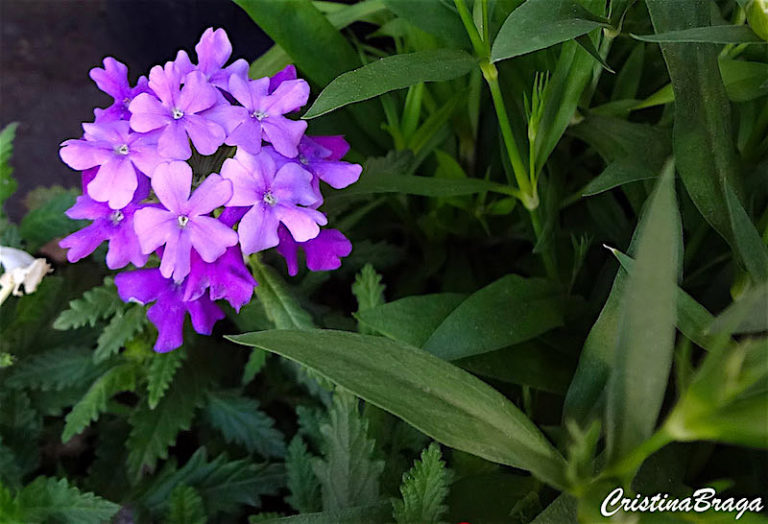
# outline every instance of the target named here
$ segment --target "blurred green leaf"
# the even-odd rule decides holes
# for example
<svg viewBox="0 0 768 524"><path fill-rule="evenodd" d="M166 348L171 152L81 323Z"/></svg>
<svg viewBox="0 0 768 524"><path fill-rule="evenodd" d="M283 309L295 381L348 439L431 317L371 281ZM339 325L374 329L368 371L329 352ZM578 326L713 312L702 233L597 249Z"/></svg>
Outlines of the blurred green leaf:
<svg viewBox="0 0 768 524"><path fill-rule="evenodd" d="M312 468L312 456L309 452L306 445L300 436L296 434L287 448L285 460L288 488L291 494L285 498L287 503L299 513L309 513L319 511L322 507L320 483Z"/></svg>
<svg viewBox="0 0 768 524"><path fill-rule="evenodd" d="M349 104L369 99L390 91L407 87L423 82L436 82L449 80L467 74L476 67L476 60L466 52L457 50L438 49L386 57L344 74L333 80L321 93L302 118L309 119L317 117Z"/></svg>
<svg viewBox="0 0 768 524"><path fill-rule="evenodd" d="M94 327L97 321L107 318L113 315L123 307L123 303L119 297L112 278L108 277L104 280L104 284L93 288L85 292L82 297L69 302L69 308L62 311L55 320L53 327L58 330L65 330L77 328L88 325Z"/></svg>
<svg viewBox="0 0 768 524"><path fill-rule="evenodd" d="M118 353L120 349L142 330L147 323L146 313L144 307L134 304L121 311L117 311L110 321L104 328L99 336L97 343L97 347L93 355L94 361L98 363L103 361Z"/></svg>
<svg viewBox="0 0 768 524"><path fill-rule="evenodd" d="M82 492L74 486L70 486L67 480L42 477L38 477L18 494L17 503L21 510L22 521L26 523L42 522L60 522L64 524L100 524L112 518L120 508L120 506L89 493Z"/></svg>
<svg viewBox="0 0 768 524"><path fill-rule="evenodd" d="M186 353L183 347L177 350L167 353L154 353L151 357L150 362L146 370L147 378L147 401L150 409L154 409L165 394L167 390L171 385L177 370L182 364L186 357Z"/></svg>
<svg viewBox="0 0 768 524"><path fill-rule="evenodd" d="M302 308L280 276L276 273L274 269L264 264L255 257L251 257L250 263L254 277L259 283L255 290L256 296L263 306L269 318L277 329L289 329L293 328L304 329L310 329L314 327L311 316Z"/></svg>
<svg viewBox="0 0 768 524"><path fill-rule="evenodd" d="M497 392L471 375L428 353L384 338L327 330L308 331L268 331L228 337L234 342L259 347L299 362L319 372L368 401L394 414L436 440L454 448L478 455L492 461L532 471L540 479L555 486L562 486L563 459L541 433L521 411Z"/></svg>
<svg viewBox="0 0 768 524"><path fill-rule="evenodd" d="M417 523L432 524L439 524L449 507L444 503L449 491L449 484L452 479L452 472L446 469L445 464L441 459L440 447L433 443L421 453L421 457L408 472L404 473L400 489L402 500L393 500L395 522L402 524Z"/></svg>
<svg viewBox="0 0 768 524"><path fill-rule="evenodd" d="M348 508L335 511L327 511L315 513L309 513L279 518L271 518L264 520L250 521L262 524L326 524L330 523L339 524L378 524L386 519L391 517L391 505L388 501L367 506Z"/></svg>
<svg viewBox="0 0 768 524"><path fill-rule="evenodd" d="M169 503L169 511L167 520L167 524L205 524L207 518L202 499L195 489L189 486L179 484L171 493Z"/></svg>
<svg viewBox="0 0 768 524"><path fill-rule="evenodd" d="M46 391L52 390L57 391L78 383L86 377L94 368L92 357L92 353L89 349L80 347L64 347L50 350L21 361L13 366L10 375L2 384L12 388L31 388Z"/></svg>
<svg viewBox="0 0 768 524"><path fill-rule="evenodd" d="M666 43L705 43L728 44L757 43L767 43L761 39L746 25L716 25L714 26L695 27L688 29L684 29L649 35L642 35L632 34L631 36L636 39L647 42Z"/></svg>
<svg viewBox="0 0 768 524"><path fill-rule="evenodd" d="M27 251L34 252L48 242L56 238L65 236L82 227L88 222L80 220L72 220L65 215L65 211L74 205L78 193L76 189L52 188L45 196L45 201L27 213L21 221L19 231L27 246Z"/></svg>
<svg viewBox="0 0 768 524"><path fill-rule="evenodd" d="M627 282L620 317L620 327L614 366L612 370L607 389L606 431L609 460L621 459L652 434L665 394L674 347L677 294L678 257L682 240L682 228L676 202L674 184L674 164L670 161L664 170L650 199L646 220L639 233L636 262Z"/></svg>
<svg viewBox="0 0 768 524"><path fill-rule="evenodd" d="M416 176L393 174L364 173L359 182L343 190L340 194L346 196L385 193L400 193L432 197L445 197L467 195L491 191L509 193L508 188L485 180L469 178L465 179L453 179L449 180L423 176Z"/></svg>
<svg viewBox="0 0 768 524"><path fill-rule="evenodd" d="M748 333L759 333L768 331L768 283L764 282L745 293L713 320L708 328L709 332L714 333L726 332L739 334Z"/></svg>
<svg viewBox="0 0 768 524"><path fill-rule="evenodd" d="M457 11L451 2L433 1L420 2L411 0L384 0L385 6L399 17L406 20L420 29L435 36L450 48L467 49L471 48L469 39Z"/></svg>
<svg viewBox="0 0 768 524"><path fill-rule="evenodd" d="M724 187L726 203L728 209L735 245L744 265L752 279L756 282L768 282L768 249L756 228L730 185L726 182Z"/></svg>
<svg viewBox="0 0 768 524"><path fill-rule="evenodd" d="M0 132L0 213L2 213L2 207L6 200L16 191L18 184L12 176L13 172L13 168L10 164L10 159L13 152L13 142L18 124L14 122L7 125Z"/></svg>

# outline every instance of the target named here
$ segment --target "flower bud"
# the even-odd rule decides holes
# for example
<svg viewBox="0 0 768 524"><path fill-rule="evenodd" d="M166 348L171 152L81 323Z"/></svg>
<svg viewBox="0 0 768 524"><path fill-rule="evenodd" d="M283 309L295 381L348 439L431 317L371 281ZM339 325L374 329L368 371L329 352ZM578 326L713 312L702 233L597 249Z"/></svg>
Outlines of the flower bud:
<svg viewBox="0 0 768 524"><path fill-rule="evenodd" d="M746 7L746 15L750 26L755 33L761 38L768 41L768 0L751 0Z"/></svg>

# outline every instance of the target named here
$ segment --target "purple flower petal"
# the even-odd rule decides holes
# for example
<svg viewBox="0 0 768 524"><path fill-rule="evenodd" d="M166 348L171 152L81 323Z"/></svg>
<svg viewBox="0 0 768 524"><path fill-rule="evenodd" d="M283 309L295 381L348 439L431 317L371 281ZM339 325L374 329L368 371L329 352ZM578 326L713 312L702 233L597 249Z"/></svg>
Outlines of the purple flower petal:
<svg viewBox="0 0 768 524"><path fill-rule="evenodd" d="M169 300L159 301L148 309L147 316L150 321L155 325L158 331L158 337L154 346L154 350L161 353L170 351L180 347L183 343L183 326L186 313L186 308L181 300Z"/></svg>
<svg viewBox="0 0 768 524"><path fill-rule="evenodd" d="M257 154L261 151L262 145L262 126L259 120L247 118L234 128L229 134L226 139L227 145L237 146L249 153L253 154Z"/></svg>
<svg viewBox="0 0 768 524"><path fill-rule="evenodd" d="M271 187L273 194L279 203L285 200L303 205L313 205L318 201L319 197L312 187L312 175L295 163L287 163L277 171Z"/></svg>
<svg viewBox="0 0 768 524"><path fill-rule="evenodd" d="M95 177L87 186L88 195L95 200L108 203L109 207L113 209L122 209L133 199L134 193L138 186L137 174L133 165L129 159L113 157L100 167Z"/></svg>
<svg viewBox="0 0 768 524"><path fill-rule="evenodd" d="M270 94L275 91L276 88L285 81L296 80L297 76L296 69L294 65L290 64L270 78L269 92Z"/></svg>
<svg viewBox="0 0 768 524"><path fill-rule="evenodd" d="M59 246L68 250L67 255L67 260L72 263L76 262L89 255L105 240L110 237L110 232L106 222L99 220L82 229L71 234L60 241Z"/></svg>
<svg viewBox="0 0 768 524"><path fill-rule="evenodd" d="M233 191L231 182L217 174L210 174L200 185L189 199L186 207L186 211L195 215L206 215L215 209L224 205L230 200Z"/></svg>
<svg viewBox="0 0 768 524"><path fill-rule="evenodd" d="M185 160L191 156L191 150L188 137L183 123L178 121L172 121L165 127L158 140L158 152L163 156L170 159Z"/></svg>
<svg viewBox="0 0 768 524"><path fill-rule="evenodd" d="M262 127L266 138L280 154L290 157L298 156L298 145L307 127L307 122L303 120L297 121L288 119L280 115L276 115L262 120Z"/></svg>
<svg viewBox="0 0 768 524"><path fill-rule="evenodd" d="M213 262L222 255L223 255L227 248L235 245L238 241L238 237L236 232L213 217L199 216L192 221L187 226L192 244L205 262Z"/></svg>
<svg viewBox="0 0 768 524"><path fill-rule="evenodd" d="M280 83L269 98L270 102L264 109L270 114L278 114L283 115L297 110L307 103L310 91L308 83L303 80L291 80Z"/></svg>
<svg viewBox="0 0 768 524"><path fill-rule="evenodd" d="M279 223L277 218L274 213L268 212L266 204L258 204L251 208L243 217L240 222L238 229L238 234L243 253L247 255L261 251L278 245L279 241L277 230Z"/></svg>
<svg viewBox="0 0 768 524"><path fill-rule="evenodd" d="M108 94L118 101L130 88L128 81L128 70L127 66L111 57L106 57L103 61L104 68L92 68L89 75L96 84L100 90Z"/></svg>
<svg viewBox="0 0 768 524"><path fill-rule="evenodd" d="M350 148L348 142L340 135L333 135L331 136L322 136L304 137L310 142L314 142L317 146L321 147L330 152L327 156L323 156L324 159L329 160L339 160L346 155Z"/></svg>
<svg viewBox="0 0 768 524"><path fill-rule="evenodd" d="M144 266L149 256L142 253L139 240L134 230L133 216L125 216L125 223L116 229L109 241L109 247L106 258L107 267L114 270L124 267L130 263L138 267Z"/></svg>
<svg viewBox="0 0 768 524"><path fill-rule="evenodd" d="M319 161L311 163L311 168L316 175L322 180L336 189L341 189L350 185L358 180L362 172L362 166L358 164L354 164L340 161Z"/></svg>
<svg viewBox="0 0 768 524"><path fill-rule="evenodd" d="M225 142L226 134L223 128L215 122L202 116L193 114L189 114L184 116L183 120L185 129L198 152L204 155L212 155ZM188 142L185 137L184 139L188 146Z"/></svg>
<svg viewBox="0 0 768 524"><path fill-rule="evenodd" d="M150 254L165 243L170 232L173 232L178 226L176 215L164 209L153 207L146 207L137 210L134 216L134 229L139 239L141 250L144 254Z"/></svg>
<svg viewBox="0 0 768 524"><path fill-rule="evenodd" d="M261 177L262 171L248 169L254 165L254 162L248 162L252 165L248 166L243 164L244 155L239 151L234 158L225 160L221 170L221 175L232 183L233 191L232 197L227 204L227 206L251 206L256 202L261 201L263 192L267 189L264 181Z"/></svg>
<svg viewBox="0 0 768 524"><path fill-rule="evenodd" d="M216 89L211 86L207 81L204 75L198 71L194 71L186 75L183 88L181 90L177 107L186 114L193 113L197 113L207 109L214 105L218 99Z"/></svg>
<svg viewBox="0 0 768 524"><path fill-rule="evenodd" d="M186 306L191 318L192 324L197 333L207 335L211 335L214 324L225 316L222 310L207 297L203 294L199 299L192 302L187 302Z"/></svg>
<svg viewBox="0 0 768 524"><path fill-rule="evenodd" d="M142 269L120 273L115 276L115 282L120 298L125 302L136 302L143 305L151 302L168 293L169 287L172 283L167 279L163 277L157 269Z"/></svg>
<svg viewBox="0 0 768 524"><path fill-rule="evenodd" d="M112 156L112 152L108 149L88 141L74 139L63 142L60 152L61 159L71 168L77 170L83 170L99 166Z"/></svg>
<svg viewBox="0 0 768 524"><path fill-rule="evenodd" d="M341 265L341 258L348 256L351 252L352 248L352 244L340 231L333 229L325 229L315 238L301 245L305 249L307 267L312 271L325 271L338 269Z"/></svg>
<svg viewBox="0 0 768 524"><path fill-rule="evenodd" d="M133 130L143 133L149 132L160 128L170 123L172 119L167 110L156 97L148 93L141 93L130 103L129 108L131 114L130 121L130 125Z"/></svg>
<svg viewBox="0 0 768 524"><path fill-rule="evenodd" d="M175 213L180 214L186 212L186 203L189 199L189 194L192 182L192 169L186 162L178 161L174 161L158 165L154 172L152 179L152 187L162 204L169 210Z"/></svg>
<svg viewBox="0 0 768 524"><path fill-rule="evenodd" d="M92 220L106 216L110 212L109 208L105 203L96 201L86 195L82 195L77 197L75 204L64 213L71 219L88 219Z"/></svg>
<svg viewBox="0 0 768 524"><path fill-rule="evenodd" d="M323 214L311 209L279 204L274 207L274 214L289 230L294 239L298 242L305 242L317 236L320 230L318 224L323 225L328 222Z"/></svg>
<svg viewBox="0 0 768 524"><path fill-rule="evenodd" d="M192 245L190 235L185 233L182 229L177 227L177 229L167 236L165 246L162 257L160 267L161 274L168 279L172 277L175 282L182 282L184 278L188 275L190 268L190 260Z"/></svg>

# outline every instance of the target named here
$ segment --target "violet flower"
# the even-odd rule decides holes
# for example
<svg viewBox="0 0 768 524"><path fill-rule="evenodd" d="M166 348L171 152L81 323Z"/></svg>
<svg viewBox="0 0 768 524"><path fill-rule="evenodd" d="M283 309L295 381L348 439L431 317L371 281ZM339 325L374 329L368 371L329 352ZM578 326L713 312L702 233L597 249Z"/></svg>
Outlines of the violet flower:
<svg viewBox="0 0 768 524"><path fill-rule="evenodd" d="M142 207L138 203L147 196L149 184L143 176L144 181L131 202L121 209L112 209L107 204L98 202L85 195L78 197L74 206L67 210L66 215L73 219L84 219L93 220L91 224L61 240L59 246L68 250L67 255L68 261L74 263L89 255L106 239L109 243L106 259L108 268L115 269L125 267L129 262L140 268L146 263L148 256L141 252L138 238L134 230L134 213Z"/></svg>
<svg viewBox="0 0 768 524"><path fill-rule="evenodd" d="M153 135L142 135L130 132L129 124L125 121L104 122L106 123L83 124L84 134L83 139L73 139L63 142L59 157L73 169L82 170L98 167L95 177L87 184L87 192L90 197L99 202L107 202L112 209L122 209L131 201L138 186L138 182L145 174L149 175L162 160L156 150L157 137Z"/></svg>
<svg viewBox="0 0 768 524"><path fill-rule="evenodd" d="M345 162L340 160L349 151L349 145L342 136L320 136L312 137L304 136L299 145L299 162L305 166L310 172L334 188L339 189L346 187L357 181L362 171L362 165Z"/></svg>
<svg viewBox="0 0 768 524"><path fill-rule="evenodd" d="M284 115L293 111L305 104L309 95L309 86L304 80L290 80L281 82L273 93L269 93L270 79L267 77L251 82L233 74L229 81L229 93L243 106L220 107L216 118L223 123L228 132L226 143L241 148L250 153L255 154L260 152L262 139L271 143L278 152L289 157L295 156L299 153L297 147L307 127L307 122L287 119Z"/></svg>
<svg viewBox="0 0 768 524"><path fill-rule="evenodd" d="M222 145L226 134L223 128L212 120L200 114L214 106L219 100L219 92L208 83L203 73L194 70L183 77L171 61L162 68L158 66L153 67L149 76L149 86L157 96L146 93L139 94L129 106L131 113L130 124L132 129L142 133L162 129L158 142L158 153L170 159L186 160L191 157L190 138L198 152L204 155L211 155ZM182 78L185 84L181 88Z"/></svg>
<svg viewBox="0 0 768 524"><path fill-rule="evenodd" d="M155 351L168 352L181 346L183 342L183 327L185 316L189 313L193 327L198 334L210 335L216 322L225 316L222 310L206 296L202 295L193 301L183 300L183 289L182 285L164 277L157 268L124 272L114 276L119 295L123 301L144 304L155 302L147 311L147 316L158 330L158 337L154 347Z"/></svg>
<svg viewBox="0 0 768 524"><path fill-rule="evenodd" d="M295 66L290 64L281 70L271 77L270 76L269 94L272 94L279 85L286 81L297 80L297 74ZM302 106L298 106L293 110L297 110Z"/></svg>
<svg viewBox="0 0 768 524"><path fill-rule="evenodd" d="M204 32L195 48L198 61L197 65L192 64L188 54L183 50L178 52L175 64L182 76L193 71L200 71L211 84L226 91L229 85L229 79L233 74L247 79L249 66L248 62L243 59L238 59L225 68L224 64L228 61L232 53L232 46L225 31L220 28L215 30L208 28Z"/></svg>
<svg viewBox="0 0 768 524"><path fill-rule="evenodd" d="M127 66L111 57L107 57L103 61L104 68L92 68L89 74L91 78L97 85L99 89L114 98L114 102L108 109L95 109L95 113L97 122L104 122L118 120L128 120L130 117L129 104L140 93L149 92L147 77L141 76L135 87L131 87L128 80L128 71Z"/></svg>
<svg viewBox="0 0 768 524"><path fill-rule="evenodd" d="M305 206L312 206L318 202L318 197L312 186L312 175L295 163L287 163L278 170L273 158L265 152L254 156L239 149L234 158L228 159L224 162L221 172L223 177L231 181L233 186L233 195L227 206L246 206L251 207L242 218L238 228L238 234L243 253L247 255L278 245L279 241L277 232L279 224L283 223L290 231L294 239L303 243L319 234L319 226L327 223L326 217L317 210Z"/></svg>
<svg viewBox="0 0 768 524"><path fill-rule="evenodd" d="M239 237L232 229L213 217L207 216L211 211L227 203L232 195L232 184L217 174L209 175L190 197L192 170L187 163L179 161L159 165L152 178L152 188L165 209L157 207L146 207L137 211L135 217L135 228L143 253L148 254L164 245L165 249L161 261L160 270L163 276L180 282L190 273L191 249L195 249L205 262L212 262L224 254L227 248L236 245Z"/></svg>
<svg viewBox="0 0 768 524"><path fill-rule="evenodd" d="M251 300L255 287L258 285L243 261L243 255L239 247L235 246L227 249L225 253L214 262L208 263L201 259L196 251L192 251L191 267L189 275L184 284L184 293L183 297L185 301L195 300L209 291L209 298L214 301L224 298L237 311Z"/></svg>
<svg viewBox="0 0 768 524"><path fill-rule="evenodd" d="M296 242L286 227L280 226L278 233L280 243L277 248L278 253L285 259L290 277L298 274L298 248L304 249L306 264L310 271L325 271L338 269L341 265L341 258L348 256L352 249L352 244L340 231L333 229L322 229L318 236L305 242Z"/></svg>

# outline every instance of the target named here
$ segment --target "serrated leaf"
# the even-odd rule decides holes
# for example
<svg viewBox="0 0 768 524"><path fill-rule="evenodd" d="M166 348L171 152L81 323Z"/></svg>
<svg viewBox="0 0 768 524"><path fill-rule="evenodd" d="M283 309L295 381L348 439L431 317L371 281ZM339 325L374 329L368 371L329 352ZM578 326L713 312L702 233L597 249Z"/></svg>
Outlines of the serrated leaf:
<svg viewBox="0 0 768 524"><path fill-rule="evenodd" d="M227 442L241 444L250 452L256 452L265 457L283 457L285 453L285 445L283 436L274 426L274 420L259 409L259 403L235 391L226 392L220 391L208 394L205 410L207 418L211 425L223 434Z"/></svg>
<svg viewBox="0 0 768 524"><path fill-rule="evenodd" d="M353 395L337 390L334 396L333 405L329 414L329 422L321 426L323 459L317 458L312 461L313 470L320 481L321 487L323 507L325 511L335 511L347 508L375 503L379 497L379 478L384 467L384 462L373 459L374 443L367 435L367 421L358 413L358 401Z"/></svg>
<svg viewBox="0 0 768 524"><path fill-rule="evenodd" d="M62 442L67 442L75 435L80 433L93 421L97 420L100 414L106 410L108 400L118 392L134 390L136 385L136 369L134 363L124 363L111 368L98 378L89 389L81 400L77 403L66 417L66 423L62 435Z"/></svg>
<svg viewBox="0 0 768 524"><path fill-rule="evenodd" d="M267 353L258 349L253 349L250 354L249 358L244 368L241 383L244 386L251 382L261 370L266 362Z"/></svg>
<svg viewBox="0 0 768 524"><path fill-rule="evenodd" d="M69 308L61 312L53 325L54 329L63 330L73 329L87 325L94 327L97 321L112 316L124 306L118 295L116 288L111 278L107 278L102 286L95 287L85 292L81 298L70 301Z"/></svg>
<svg viewBox="0 0 768 524"><path fill-rule="evenodd" d="M167 458L169 447L174 443L179 432L190 428L195 411L204 401L206 390L206 383L198 370L194 369L191 364L187 364L180 370L171 388L159 402L154 410L149 408L148 404L142 404L134 411L129 420L132 428L125 445L129 450L127 464L130 478L137 480L142 476L144 470L154 470L157 460Z"/></svg>
<svg viewBox="0 0 768 524"><path fill-rule="evenodd" d="M404 473L400 491L402 495L402 500L393 500L394 511L393 516L398 524L438 524L449 508L445 503L452 475L445 467L445 463L441 459L441 453L438 444L432 443L427 449L422 452L421 457L408 472Z"/></svg>
<svg viewBox="0 0 768 524"><path fill-rule="evenodd" d="M119 510L120 506L89 493L82 492L75 487L69 485L67 480L42 477L38 477L21 491L16 498L25 522L31 524L37 522L60 522L64 524L101 524L111 519Z"/></svg>
<svg viewBox="0 0 768 524"><path fill-rule="evenodd" d="M13 152L13 142L18 124L14 122L7 125L0 132L0 213L2 213L2 207L5 201L16 191L18 184L12 176L13 172L13 168L10 164L10 158Z"/></svg>
<svg viewBox="0 0 768 524"><path fill-rule="evenodd" d="M382 278L375 270L371 264L367 263L357 275L355 281L352 285L352 292L356 299L358 304L358 313L372 309L385 303L384 293L385 287L381 282ZM365 334L372 334L372 331L358 321L358 331Z"/></svg>
<svg viewBox="0 0 768 524"><path fill-rule="evenodd" d="M322 510L320 482L314 472L312 465L312 457L301 437L297 434L288 446L285 459L287 482L290 495L285 498L292 508L301 513L310 513Z"/></svg>
<svg viewBox="0 0 768 524"><path fill-rule="evenodd" d="M65 347L51 350L21 361L14 366L10 375L4 383L7 387L39 389L43 391L60 390L76 384L88 376L94 368L91 351L82 347Z"/></svg>
<svg viewBox="0 0 768 524"><path fill-rule="evenodd" d="M311 329L314 325L311 316L304 310L293 296L285 283L274 270L257 259L253 256L250 262L254 277L259 283L255 290L256 295L263 305L268 317L278 329Z"/></svg>
<svg viewBox="0 0 768 524"><path fill-rule="evenodd" d="M101 362L109 358L114 355L142 329L147 323L146 313L143 307L138 305L133 305L124 311L118 311L104 328L99 336L96 349L93 356L95 362Z"/></svg>
<svg viewBox="0 0 768 524"><path fill-rule="evenodd" d="M171 493L169 501L169 510L166 524L205 524L207 519L202 499L195 489L190 486L180 484L175 487Z"/></svg>
<svg viewBox="0 0 768 524"><path fill-rule="evenodd" d="M155 353L152 357L149 365L147 369L147 383L148 403L149 409L154 409L162 398L168 388L171 384L178 369L186 357L186 353L181 349L167 353Z"/></svg>

